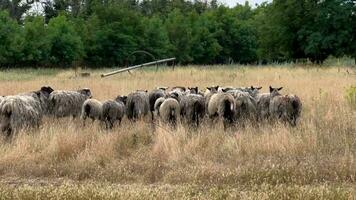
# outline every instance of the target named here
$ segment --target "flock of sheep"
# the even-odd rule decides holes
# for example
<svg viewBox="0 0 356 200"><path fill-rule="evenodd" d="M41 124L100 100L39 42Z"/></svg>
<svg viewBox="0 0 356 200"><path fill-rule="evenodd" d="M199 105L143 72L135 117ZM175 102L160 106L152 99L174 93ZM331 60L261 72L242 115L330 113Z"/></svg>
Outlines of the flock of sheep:
<svg viewBox="0 0 356 200"><path fill-rule="evenodd" d="M259 93L260 87L249 87L241 88L212 86L207 88L205 92L199 91L197 87L188 88L182 87L173 87L169 89L165 87L160 87L149 92L148 91L138 90L125 96L118 95L115 99L101 102L93 98L90 89L86 88L74 91L60 90L54 90L48 86L42 86L40 90L11 96L0 96L0 131L7 136L24 128L39 127L43 116L50 116L59 118L64 117L81 117L85 125L86 119L99 120L104 122L107 129L111 129L118 121L119 125L125 114L129 120L134 121L138 120L150 115L153 120L158 119L164 123L168 124L174 128L178 122L186 123L190 126L198 127L202 121L206 118L213 122L218 120L223 121L224 127L248 121L252 123L262 121L280 120L293 126L295 126L301 113L302 105L298 96L294 95L282 95L278 92L283 88L277 88L269 87L269 93Z"/></svg>

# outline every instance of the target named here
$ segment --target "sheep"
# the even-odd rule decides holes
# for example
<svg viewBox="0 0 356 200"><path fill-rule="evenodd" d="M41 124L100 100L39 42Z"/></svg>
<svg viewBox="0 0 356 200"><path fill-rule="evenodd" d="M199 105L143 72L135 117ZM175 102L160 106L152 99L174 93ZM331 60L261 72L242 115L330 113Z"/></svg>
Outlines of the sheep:
<svg viewBox="0 0 356 200"><path fill-rule="evenodd" d="M5 96L0 96L0 103L1 103Z"/></svg>
<svg viewBox="0 0 356 200"><path fill-rule="evenodd" d="M181 110L180 112L182 117L184 117L189 125L195 125L198 127L202 118L204 118L205 112L205 100L203 96L202 95L194 94L187 94L189 95L182 96L180 100L180 106Z"/></svg>
<svg viewBox="0 0 356 200"><path fill-rule="evenodd" d="M30 128L39 127L41 123L42 119L42 111L41 107L40 102L31 96L21 95L16 95L14 96L8 96L4 97L0 104L0 131L8 136L9 136L13 133L15 133L24 128Z"/></svg>
<svg viewBox="0 0 356 200"><path fill-rule="evenodd" d="M154 105L154 113L158 116L160 116L160 112L159 111L160 107L165 100L167 98L163 97L161 97L157 99Z"/></svg>
<svg viewBox="0 0 356 200"><path fill-rule="evenodd" d="M149 97L149 101L150 109L152 120L154 120L155 103L157 99L165 96L166 95L165 91L167 88L165 87L161 87L151 91L148 96Z"/></svg>
<svg viewBox="0 0 356 200"><path fill-rule="evenodd" d="M80 116L81 112L82 106L85 100L89 99L92 97L90 89L86 88L76 91L57 90L52 92L49 97L50 109L51 114L56 117L66 117L71 116L75 117Z"/></svg>
<svg viewBox="0 0 356 200"><path fill-rule="evenodd" d="M300 116L302 107L302 104L299 97L295 95L279 95L272 98L270 104L269 108L271 117L275 119L279 119L283 122L288 123L292 126L296 126L297 125L297 121Z"/></svg>
<svg viewBox="0 0 356 200"><path fill-rule="evenodd" d="M214 119L214 118L218 117L222 119L224 124L224 128L226 128L228 124L232 124L234 120L235 102L234 98L231 94L219 92L214 94L213 94L210 99L208 106L208 115L210 119Z"/></svg>
<svg viewBox="0 0 356 200"><path fill-rule="evenodd" d="M270 93L266 93L258 94L255 99L256 99L257 103L257 112L258 120L265 120L269 118L270 116L270 102L273 97L278 96L280 95L279 91L283 89L283 87L278 88L274 88L270 86L269 87Z"/></svg>
<svg viewBox="0 0 356 200"><path fill-rule="evenodd" d="M177 124L178 118L179 120L180 110L180 105L178 101L176 99L172 98L168 98L164 100L159 109L160 117L163 122L167 123L173 127L175 128Z"/></svg>
<svg viewBox="0 0 356 200"><path fill-rule="evenodd" d="M188 88L185 93L186 94L198 94L199 92L198 87L188 87Z"/></svg>
<svg viewBox="0 0 356 200"><path fill-rule="evenodd" d="M50 94L54 91L50 86L42 86L39 91L34 91L26 93L22 93L18 95L27 96L31 96L40 102L41 107L44 115L50 114L49 113L49 98Z"/></svg>
<svg viewBox="0 0 356 200"><path fill-rule="evenodd" d="M105 123L107 129L112 129L116 121L119 121L119 125L120 125L123 117L124 117L125 113L125 106L127 98L126 96L119 96L114 100L108 100L103 103L102 108L102 119Z"/></svg>
<svg viewBox="0 0 356 200"><path fill-rule="evenodd" d="M85 100L82 106L81 117L82 121L83 119L83 123L85 126L85 122L87 118L93 119L91 120L93 121L98 120L102 120L102 106L103 104L99 101L95 99L88 99L86 100Z"/></svg>
<svg viewBox="0 0 356 200"><path fill-rule="evenodd" d="M235 101L235 115L234 120L238 121L243 120L249 119L252 120L256 119L257 115L257 105L256 100L249 94L251 93L241 91L239 90L230 90L226 92L230 94L234 97Z"/></svg>
<svg viewBox="0 0 356 200"><path fill-rule="evenodd" d="M135 91L137 92L130 93L127 97L126 112L128 119L133 120L135 120L143 117L147 115L149 111L149 98L147 92L148 91Z"/></svg>
<svg viewBox="0 0 356 200"><path fill-rule="evenodd" d="M204 92L205 104L205 108L206 112L208 110L208 106L210 99L212 95L218 92L218 90L219 86L213 86L211 87L207 87L207 89L205 93Z"/></svg>

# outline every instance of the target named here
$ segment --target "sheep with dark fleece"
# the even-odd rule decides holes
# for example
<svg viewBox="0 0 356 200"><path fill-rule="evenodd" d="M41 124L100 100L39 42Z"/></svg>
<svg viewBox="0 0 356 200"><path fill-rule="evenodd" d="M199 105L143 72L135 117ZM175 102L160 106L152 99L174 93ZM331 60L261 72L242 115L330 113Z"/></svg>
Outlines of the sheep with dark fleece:
<svg viewBox="0 0 356 200"><path fill-rule="evenodd" d="M270 86L269 88L270 92L268 93L264 93L256 95L257 107L257 115L259 120L264 120L269 119L270 115L270 103L272 98L280 95L279 91L282 90L283 87L278 88L274 88Z"/></svg>
<svg viewBox="0 0 356 200"><path fill-rule="evenodd" d="M102 117L105 123L107 129L112 129L116 121L118 121L120 125L123 118L125 114L126 110L125 104L126 104L127 97L125 96L119 96L114 100L108 100L103 103L102 108Z"/></svg>
<svg viewBox="0 0 356 200"><path fill-rule="evenodd" d="M155 104L156 100L160 98L165 96L166 94L166 92L165 92L167 88L165 87L161 87L159 88L158 88L154 90L150 91L148 97L149 97L149 101L150 109L152 120L154 119Z"/></svg>
<svg viewBox="0 0 356 200"><path fill-rule="evenodd" d="M49 97L50 111L53 116L58 117L64 117L71 116L76 117L81 115L81 111L84 101L92 97L90 89L86 88L75 91L59 90L57 90L52 92Z"/></svg>
<svg viewBox="0 0 356 200"><path fill-rule="evenodd" d="M301 101L299 97L295 95L279 95L272 98L270 104L269 111L270 109L270 114L273 119L278 119L282 121L283 122L288 123L292 126L296 126L297 125L297 121L300 116L302 107L302 105Z"/></svg>
<svg viewBox="0 0 356 200"><path fill-rule="evenodd" d="M149 98L147 92L148 91L138 91L131 93L127 96L127 100L126 109L127 118L131 120L136 120L142 118L148 114L149 112Z"/></svg>
<svg viewBox="0 0 356 200"><path fill-rule="evenodd" d="M186 120L186 122L190 125L194 125L199 126L200 122L204 117L205 113L205 100L203 96L202 95L194 94L190 94L182 96L181 96L180 100L180 104L181 114L182 118Z"/></svg>
<svg viewBox="0 0 356 200"><path fill-rule="evenodd" d="M218 92L218 93L213 94L210 99L208 106L208 114L209 118L213 119L217 117L221 118L223 120L224 124L224 128L226 128L228 124L232 124L234 122L235 102L234 97L230 94L222 92Z"/></svg>
<svg viewBox="0 0 356 200"><path fill-rule="evenodd" d="M8 96L4 97L0 104L0 131L8 136L9 136L13 133L15 133L24 128L28 128L39 127L43 115L41 105L39 101L32 96L22 95L15 95L13 96Z"/></svg>

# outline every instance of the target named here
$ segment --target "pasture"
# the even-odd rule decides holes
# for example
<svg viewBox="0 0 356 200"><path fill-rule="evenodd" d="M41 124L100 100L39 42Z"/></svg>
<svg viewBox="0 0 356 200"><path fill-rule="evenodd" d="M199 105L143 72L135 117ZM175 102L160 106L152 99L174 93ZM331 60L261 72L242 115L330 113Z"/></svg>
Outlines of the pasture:
<svg viewBox="0 0 356 200"><path fill-rule="evenodd" d="M91 76L87 78L74 78L74 71L53 69L41 70L9 70L0 72L0 95L9 95L38 89L43 85L49 85L55 89L76 89L87 87L91 89L93 97L100 100L113 99L119 94L124 95L137 89L150 90L158 86L198 86L201 90L210 85L233 86L263 86L262 91L267 93L269 85L277 87L283 86L282 94L297 94L303 103L302 115L298 124L295 128L281 124L251 124L224 131L222 124L210 125L205 121L198 130L191 130L180 124L175 132L162 125L152 125L148 119L134 123L124 119L121 126L116 126L113 130L107 131L97 121L84 127L79 119L59 119L45 118L39 130L23 131L10 141L2 138L0 142L0 199L22 199L53 198L59 195L63 198L88 199L151 199L155 198L164 199L237 199L352 199L356 198L356 111L345 100L345 90L356 83L356 74L354 69L331 67L326 68L307 66L268 66L262 67L224 66L204 67L190 66L179 67L174 70L161 68L157 73L154 69L132 71L133 75L125 73L103 79L99 76L103 71L91 70Z"/></svg>

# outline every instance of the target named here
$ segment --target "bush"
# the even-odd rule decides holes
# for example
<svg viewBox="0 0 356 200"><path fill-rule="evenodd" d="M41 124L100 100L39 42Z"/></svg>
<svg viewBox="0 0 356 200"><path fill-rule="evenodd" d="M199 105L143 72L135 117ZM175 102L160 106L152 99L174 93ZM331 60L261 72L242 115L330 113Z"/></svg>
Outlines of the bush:
<svg viewBox="0 0 356 200"><path fill-rule="evenodd" d="M346 90L346 98L348 102L352 108L356 109L356 86L352 86Z"/></svg>

